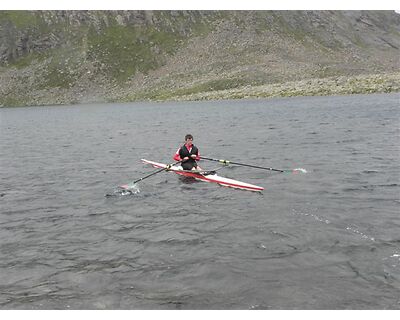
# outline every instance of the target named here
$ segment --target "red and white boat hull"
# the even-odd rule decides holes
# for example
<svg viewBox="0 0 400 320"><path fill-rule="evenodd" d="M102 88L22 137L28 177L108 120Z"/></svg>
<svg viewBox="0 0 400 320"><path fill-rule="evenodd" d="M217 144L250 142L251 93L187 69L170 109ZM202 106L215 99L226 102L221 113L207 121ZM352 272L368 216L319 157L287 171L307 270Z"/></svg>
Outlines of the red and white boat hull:
<svg viewBox="0 0 400 320"><path fill-rule="evenodd" d="M193 172L187 171L182 170L182 166L172 166L169 170L177 174L188 177L191 177L202 181L216 183L223 186L240 189L252 191L261 191L265 189L262 187L243 182L236 180L219 176L216 174L210 174L204 175L200 173ZM166 168L167 166L166 164L150 161L145 159L141 159L143 163L149 164L157 168Z"/></svg>

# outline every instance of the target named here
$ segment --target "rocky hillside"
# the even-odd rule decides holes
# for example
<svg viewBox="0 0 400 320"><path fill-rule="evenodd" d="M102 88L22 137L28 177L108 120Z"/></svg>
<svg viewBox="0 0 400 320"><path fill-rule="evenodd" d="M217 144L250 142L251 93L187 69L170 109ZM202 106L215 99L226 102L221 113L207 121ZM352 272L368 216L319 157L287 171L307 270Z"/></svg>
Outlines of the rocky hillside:
<svg viewBox="0 0 400 320"><path fill-rule="evenodd" d="M0 11L0 105L11 106L118 101L184 99L209 99L255 97L400 91L400 15L390 11Z"/></svg>

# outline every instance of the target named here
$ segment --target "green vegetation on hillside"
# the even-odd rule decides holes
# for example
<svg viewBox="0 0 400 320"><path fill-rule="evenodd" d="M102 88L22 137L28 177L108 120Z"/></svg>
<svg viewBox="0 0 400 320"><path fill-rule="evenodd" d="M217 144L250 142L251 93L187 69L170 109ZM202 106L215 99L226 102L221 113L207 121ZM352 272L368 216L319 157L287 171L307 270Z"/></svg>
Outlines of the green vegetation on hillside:
<svg viewBox="0 0 400 320"><path fill-rule="evenodd" d="M0 21L8 21L13 24L16 28L20 29L27 28L34 26L37 24L37 18L34 12L30 11L23 11L16 10L14 11L0 11Z"/></svg>
<svg viewBox="0 0 400 320"><path fill-rule="evenodd" d="M136 28L117 25L112 25L103 32L99 33L91 29L88 35L88 59L99 63L103 65L109 74L120 82L125 81L138 72L146 73L157 68L163 63L162 54L171 54L177 49L177 45L182 38L177 34L157 31L153 28Z"/></svg>
<svg viewBox="0 0 400 320"><path fill-rule="evenodd" d="M73 103L97 101L167 100L174 99L208 99L355 93L394 92L400 91L399 78L400 16L387 11L145 11L0 11L0 105L24 105Z"/></svg>

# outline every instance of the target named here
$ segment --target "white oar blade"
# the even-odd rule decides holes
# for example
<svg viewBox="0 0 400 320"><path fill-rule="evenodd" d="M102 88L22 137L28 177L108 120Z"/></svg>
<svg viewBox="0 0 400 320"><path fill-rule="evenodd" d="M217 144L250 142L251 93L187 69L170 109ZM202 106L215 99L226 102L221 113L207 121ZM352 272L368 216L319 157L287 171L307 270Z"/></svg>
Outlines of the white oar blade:
<svg viewBox="0 0 400 320"><path fill-rule="evenodd" d="M140 192L140 191L139 187L135 184L125 184L127 185L122 185L118 187L128 192L131 194L136 194Z"/></svg>

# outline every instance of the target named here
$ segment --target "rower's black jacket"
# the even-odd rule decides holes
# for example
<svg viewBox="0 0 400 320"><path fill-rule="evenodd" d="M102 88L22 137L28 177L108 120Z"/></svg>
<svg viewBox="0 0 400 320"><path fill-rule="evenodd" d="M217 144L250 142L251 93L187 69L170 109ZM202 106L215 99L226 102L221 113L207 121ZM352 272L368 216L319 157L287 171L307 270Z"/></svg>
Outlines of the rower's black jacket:
<svg viewBox="0 0 400 320"><path fill-rule="evenodd" d="M182 167L186 170L190 170L194 167L197 167L197 162L195 161L200 159L199 158L199 152L198 148L194 145L192 145L192 147L190 151L187 149L186 145L183 145L178 151L175 156L174 160L178 161L186 157L189 157L189 159L181 163ZM191 158L191 155L196 155L196 159L197 160ZM179 154L179 158L177 157Z"/></svg>

